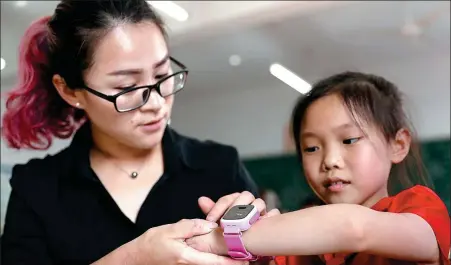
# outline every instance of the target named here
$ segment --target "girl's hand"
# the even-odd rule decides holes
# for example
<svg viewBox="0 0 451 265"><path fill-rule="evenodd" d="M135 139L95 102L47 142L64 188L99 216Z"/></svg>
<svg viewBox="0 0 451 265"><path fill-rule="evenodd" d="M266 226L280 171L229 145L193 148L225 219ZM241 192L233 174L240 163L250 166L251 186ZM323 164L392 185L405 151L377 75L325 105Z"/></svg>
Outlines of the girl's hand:
<svg viewBox="0 0 451 265"><path fill-rule="evenodd" d="M193 237L186 240L186 244L190 247L199 251L207 253L210 253L223 256L228 256L228 250L223 236L223 232L222 228L218 227L210 233Z"/></svg>

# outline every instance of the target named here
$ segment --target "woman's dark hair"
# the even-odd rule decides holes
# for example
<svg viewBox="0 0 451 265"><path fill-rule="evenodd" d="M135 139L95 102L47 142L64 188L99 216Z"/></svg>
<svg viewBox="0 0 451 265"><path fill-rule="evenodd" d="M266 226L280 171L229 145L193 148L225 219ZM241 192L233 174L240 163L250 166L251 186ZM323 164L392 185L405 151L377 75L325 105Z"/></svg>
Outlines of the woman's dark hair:
<svg viewBox="0 0 451 265"><path fill-rule="evenodd" d="M423 163L421 157L419 145L414 134L413 128L409 122L404 110L402 96L396 85L381 77L375 75L357 72L343 72L321 80L312 86L311 91L304 96L301 96L296 104L291 116L291 131L294 141L298 158L302 160L300 134L302 124L307 108L318 99L328 95L335 94L339 96L357 124L361 125L362 122L374 125L381 131L387 141L393 140L400 129L404 128L408 129L412 136L412 143L408 154L404 161L393 166L389 182L390 193L394 193L404 188L409 187L415 184L430 185L430 181Z"/></svg>
<svg viewBox="0 0 451 265"><path fill-rule="evenodd" d="M6 111L3 118L2 133L10 147L18 149L26 147L33 149L47 149L51 145L53 136L64 139L70 137L85 117L83 110L77 110L65 102L59 95L52 81L53 75L59 74L70 88L76 88L84 85L83 76L84 72L93 64L92 59L96 43L112 29L119 25L127 23L138 23L148 21L157 24L166 39L166 34L163 22L145 0L91 0L87 1L63 0L57 6L52 16L42 18L34 22L26 31L19 48L18 84L9 94L6 104Z"/></svg>

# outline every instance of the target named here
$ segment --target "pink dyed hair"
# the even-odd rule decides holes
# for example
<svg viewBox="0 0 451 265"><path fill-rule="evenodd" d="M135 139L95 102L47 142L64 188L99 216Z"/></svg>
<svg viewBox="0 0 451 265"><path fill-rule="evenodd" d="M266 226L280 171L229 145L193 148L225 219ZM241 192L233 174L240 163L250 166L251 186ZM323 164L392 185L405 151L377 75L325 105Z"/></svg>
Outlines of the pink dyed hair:
<svg viewBox="0 0 451 265"><path fill-rule="evenodd" d="M47 149L51 146L53 137L57 137L63 139L69 138L77 128L77 122L82 120L83 116L78 113L60 97L52 83L52 77L53 73L49 66L48 53L49 50L47 36L48 36L48 23L52 17L48 16L40 19L31 24L21 41L19 48L18 81L17 85L8 94L6 105L6 111L3 117L2 135L6 139L8 146L16 149L27 148L38 150L43 150Z"/></svg>

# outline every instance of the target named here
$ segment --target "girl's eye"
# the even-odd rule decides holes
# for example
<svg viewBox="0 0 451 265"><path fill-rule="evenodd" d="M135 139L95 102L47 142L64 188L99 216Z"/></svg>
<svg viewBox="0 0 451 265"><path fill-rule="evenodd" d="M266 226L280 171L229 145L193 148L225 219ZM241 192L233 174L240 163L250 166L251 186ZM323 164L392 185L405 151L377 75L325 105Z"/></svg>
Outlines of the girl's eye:
<svg viewBox="0 0 451 265"><path fill-rule="evenodd" d="M320 148L316 147L308 147L304 149L304 152L310 153L318 150Z"/></svg>
<svg viewBox="0 0 451 265"><path fill-rule="evenodd" d="M347 144L348 146L348 144L352 144L356 142L361 138L357 137L355 138L351 138L344 140L343 139L343 144Z"/></svg>

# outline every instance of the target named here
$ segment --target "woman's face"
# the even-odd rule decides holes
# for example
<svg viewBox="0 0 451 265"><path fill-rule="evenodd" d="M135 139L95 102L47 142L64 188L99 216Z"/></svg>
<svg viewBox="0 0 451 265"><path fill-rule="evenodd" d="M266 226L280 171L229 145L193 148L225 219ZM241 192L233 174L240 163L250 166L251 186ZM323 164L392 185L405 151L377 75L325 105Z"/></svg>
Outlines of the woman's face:
<svg viewBox="0 0 451 265"><path fill-rule="evenodd" d="M164 36L156 24L152 23L141 23L139 24L126 24L118 26L107 34L95 47L93 58L93 64L85 74L85 82L87 86L106 95L114 95L128 87L149 85L156 84L159 80L172 73L172 69L168 54L168 49ZM81 106L85 111L91 122L97 136L108 137L128 147L143 149L151 148L160 143L173 106L173 95L163 99L154 89L150 95L148 102L140 108L127 112L120 113L116 111L114 104L82 89ZM127 98L120 103L127 105ZM136 96L130 95L130 102Z"/></svg>

